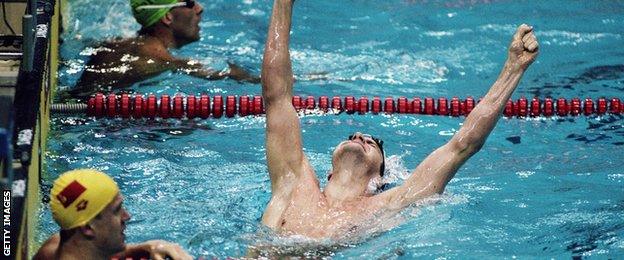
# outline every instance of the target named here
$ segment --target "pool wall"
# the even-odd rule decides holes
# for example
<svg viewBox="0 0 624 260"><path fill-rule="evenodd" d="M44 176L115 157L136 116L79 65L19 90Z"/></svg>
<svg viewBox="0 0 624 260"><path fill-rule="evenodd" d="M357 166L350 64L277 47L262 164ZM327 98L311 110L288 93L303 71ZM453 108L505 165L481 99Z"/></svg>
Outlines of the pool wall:
<svg viewBox="0 0 624 260"><path fill-rule="evenodd" d="M3 259L31 259L39 246L36 241L41 201L40 192L40 181L42 174L42 167L49 127L49 106L56 88L57 78L61 1L56 0L36 1L36 25L31 31L34 35L33 69L25 69L23 63L18 75L13 106L15 111L14 126L12 172L3 175L8 181L7 187L11 187L11 202L10 251L3 251ZM25 37L29 34L24 33Z"/></svg>

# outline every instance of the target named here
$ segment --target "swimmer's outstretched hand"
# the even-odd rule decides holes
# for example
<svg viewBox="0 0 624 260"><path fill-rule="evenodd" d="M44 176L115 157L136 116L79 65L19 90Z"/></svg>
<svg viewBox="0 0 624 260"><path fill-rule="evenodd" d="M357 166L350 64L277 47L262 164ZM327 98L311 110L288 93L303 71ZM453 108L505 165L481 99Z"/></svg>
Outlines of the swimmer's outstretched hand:
<svg viewBox="0 0 624 260"><path fill-rule="evenodd" d="M151 240L143 243L147 252L149 253L149 258L156 260L163 260L167 258L175 260L192 260L193 258L177 244L168 242L163 240Z"/></svg>
<svg viewBox="0 0 624 260"><path fill-rule="evenodd" d="M509 55L508 60L514 68L524 70L534 61L538 54L539 50L539 45L536 37L533 32L533 28L525 24L521 24L518 28L513 38L509 48Z"/></svg>
<svg viewBox="0 0 624 260"><path fill-rule="evenodd" d="M237 81L242 82L246 82L253 83L257 84L261 82L260 77L256 76L253 75L241 67L233 63L228 61L228 65L229 69L228 77Z"/></svg>

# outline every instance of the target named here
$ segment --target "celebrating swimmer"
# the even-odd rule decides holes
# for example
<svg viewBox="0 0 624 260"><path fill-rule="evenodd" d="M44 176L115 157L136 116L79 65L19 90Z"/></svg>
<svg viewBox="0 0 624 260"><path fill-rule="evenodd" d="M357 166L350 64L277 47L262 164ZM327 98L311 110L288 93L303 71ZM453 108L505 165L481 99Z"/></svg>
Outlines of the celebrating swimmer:
<svg viewBox="0 0 624 260"><path fill-rule="evenodd" d="M300 122L291 102L294 82L289 51L289 43L292 11L294 0L275 0L265 48L262 70L263 97L266 105L266 158L271 182L272 196L262 216L262 223L281 235L298 235L316 239L342 239L384 216L397 213L403 209L433 195L442 193L459 168L473 155L479 151L499 119L505 104L517 86L523 74L538 55L538 43L531 27L524 24L518 27L509 47L507 60L498 78L485 96L466 118L463 125L450 141L426 157L403 184L385 191L374 191L383 187L384 161L383 141L357 131L337 145L332 156L332 167L326 187L322 191L314 170L303 152Z"/></svg>
<svg viewBox="0 0 624 260"><path fill-rule="evenodd" d="M199 24L203 11L203 6L194 0L130 0L132 12L136 20L142 27L135 38L107 42L94 54L90 58L81 77L75 87L68 93L73 97L85 97L97 91L109 91L113 89L126 87L159 74L166 71L179 72L210 80L217 80L227 78L246 82L259 83L259 78L250 74L235 64L229 63L229 69L219 71L208 68L196 61L175 57L169 52L169 48L180 48L185 45L199 40Z"/></svg>
<svg viewBox="0 0 624 260"><path fill-rule="evenodd" d="M33 259L109 259L113 258L120 259L166 259L193 259L179 245L160 240L151 240L140 244L126 245L124 231L130 216L123 206L123 199L114 180L104 173L88 169L68 171L63 174L55 181L50 194L50 206L54 219L61 228L60 234L54 235L44 243Z"/></svg>

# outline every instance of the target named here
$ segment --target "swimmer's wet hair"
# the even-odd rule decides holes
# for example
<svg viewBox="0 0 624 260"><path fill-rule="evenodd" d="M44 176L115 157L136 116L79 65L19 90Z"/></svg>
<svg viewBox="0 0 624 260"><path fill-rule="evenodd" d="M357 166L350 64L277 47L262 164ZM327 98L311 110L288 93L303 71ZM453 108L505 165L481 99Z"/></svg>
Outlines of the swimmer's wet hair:
<svg viewBox="0 0 624 260"><path fill-rule="evenodd" d="M385 153L383 147L384 141L380 139L372 137L374 138L371 138L375 141L380 149L382 156L382 162L380 168L380 176L383 178L385 171ZM385 191L387 187L387 184L385 183L378 188L377 193L379 193Z"/></svg>
<svg viewBox="0 0 624 260"><path fill-rule="evenodd" d="M383 177L385 172L385 153L383 147L384 141L380 139L373 137L371 138L375 141L381 152L382 158L382 162L380 168L380 176Z"/></svg>

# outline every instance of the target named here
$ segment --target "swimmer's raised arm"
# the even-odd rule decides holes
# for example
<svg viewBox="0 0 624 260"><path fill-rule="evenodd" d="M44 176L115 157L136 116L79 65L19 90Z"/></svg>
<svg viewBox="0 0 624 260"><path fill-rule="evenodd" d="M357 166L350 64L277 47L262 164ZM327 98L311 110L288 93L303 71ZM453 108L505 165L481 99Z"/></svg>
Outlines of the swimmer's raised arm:
<svg viewBox="0 0 624 260"><path fill-rule="evenodd" d="M301 130L298 116L292 105L293 86L294 82L289 51L289 40L293 2L292 0L275 0L264 53L261 78L262 82L262 92L266 108L266 149L268 170L271 180L273 197L287 195L297 179L305 169L309 169L309 164L305 158L302 148Z"/></svg>
<svg viewBox="0 0 624 260"><path fill-rule="evenodd" d="M434 194L443 192L446 185L453 177L461 165L481 148L488 136L495 126L507 101L517 86L523 74L536 57L538 53L538 42L530 27L524 24L519 26L511 42L508 53L508 58L498 78L484 97L464 121L463 125L448 143L431 153L415 170L402 186L381 194L389 197L389 207L400 209L421 199Z"/></svg>

